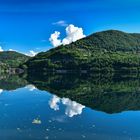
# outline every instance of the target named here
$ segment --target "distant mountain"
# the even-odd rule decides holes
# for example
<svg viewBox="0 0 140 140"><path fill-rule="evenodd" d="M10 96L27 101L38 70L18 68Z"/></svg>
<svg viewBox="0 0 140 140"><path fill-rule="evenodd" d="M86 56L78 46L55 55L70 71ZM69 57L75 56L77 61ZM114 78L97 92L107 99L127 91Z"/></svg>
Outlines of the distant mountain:
<svg viewBox="0 0 140 140"><path fill-rule="evenodd" d="M106 31L95 33L87 37L77 41L68 45L62 46L62 45L56 48L54 48L46 52L44 52L40 53L33 58L28 61L27 62L24 66L24 67L28 68L28 70L33 72L44 71L64 72L77 71L83 72L92 71L112 71L116 70L139 71L140 65L140 57L139 53L140 49L140 34L133 34L125 33L121 31L113 30L110 30Z"/></svg>
<svg viewBox="0 0 140 140"><path fill-rule="evenodd" d="M0 62L3 63L7 64L11 67L17 67L21 64L28 60L30 57L23 54L19 53L15 51L2 51L4 52L0 52Z"/></svg>
<svg viewBox="0 0 140 140"><path fill-rule="evenodd" d="M28 60L30 57L20 53L13 51L2 51L4 52L0 52L0 72L4 72L12 68L17 68Z"/></svg>

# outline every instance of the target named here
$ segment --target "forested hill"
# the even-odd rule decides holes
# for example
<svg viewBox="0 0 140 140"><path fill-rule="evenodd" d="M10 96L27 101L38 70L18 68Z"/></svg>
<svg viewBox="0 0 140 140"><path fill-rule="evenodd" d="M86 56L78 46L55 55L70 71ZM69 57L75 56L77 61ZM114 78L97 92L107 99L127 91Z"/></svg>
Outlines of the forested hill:
<svg viewBox="0 0 140 140"><path fill-rule="evenodd" d="M52 49L46 52L39 53L38 55L31 59L25 64L29 70L51 70L49 71L56 70L91 70L98 71L102 70L104 71L105 69L111 71L115 69L116 70L121 70L129 68L131 69L135 69L139 70L140 64L140 56L136 53L139 53L140 49L140 34L133 34L125 33L121 31L113 30L110 30L106 31L95 33L87 37L65 46L62 45L58 47Z"/></svg>
<svg viewBox="0 0 140 140"><path fill-rule="evenodd" d="M23 54L19 53L15 51L2 51L4 52L0 52L0 63L2 63L8 65L10 67L15 67L13 68L17 67L28 60L30 57Z"/></svg>
<svg viewBox="0 0 140 140"><path fill-rule="evenodd" d="M4 52L0 52L0 74L4 74L5 73L10 74L10 73L12 74L17 73L21 72L20 73L24 71L20 69L19 70L19 66L20 66L27 61L30 57L20 53L13 51L2 51Z"/></svg>
<svg viewBox="0 0 140 140"><path fill-rule="evenodd" d="M109 51L136 51L140 50L140 34L125 33L125 32L114 30L109 30L107 31L106 31L95 33L87 37L76 42L75 44L79 44L83 46L88 46L86 47L94 50L97 49L101 49Z"/></svg>

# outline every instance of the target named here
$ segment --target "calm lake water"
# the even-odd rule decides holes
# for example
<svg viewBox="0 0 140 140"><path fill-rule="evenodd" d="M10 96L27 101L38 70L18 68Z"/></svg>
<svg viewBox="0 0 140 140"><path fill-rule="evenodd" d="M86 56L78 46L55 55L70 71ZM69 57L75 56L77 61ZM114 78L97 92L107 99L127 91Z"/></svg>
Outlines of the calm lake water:
<svg viewBox="0 0 140 140"><path fill-rule="evenodd" d="M48 139L53 140L119 140L140 140L140 81L138 77L128 78L125 77L115 78L111 76L109 77L86 77L63 76L37 77L33 78L32 76L27 78L22 78L18 76L7 76L1 78L0 83L0 140L44 140Z"/></svg>

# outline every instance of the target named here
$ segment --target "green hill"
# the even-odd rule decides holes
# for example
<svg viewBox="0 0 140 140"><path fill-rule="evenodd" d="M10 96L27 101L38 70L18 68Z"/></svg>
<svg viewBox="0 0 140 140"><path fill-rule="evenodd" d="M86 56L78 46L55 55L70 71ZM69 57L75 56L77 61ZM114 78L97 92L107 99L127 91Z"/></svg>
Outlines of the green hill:
<svg viewBox="0 0 140 140"><path fill-rule="evenodd" d="M17 68L28 60L30 57L20 53L13 51L3 51L5 52L0 52L0 73L13 73L13 72L15 73L16 68Z"/></svg>
<svg viewBox="0 0 140 140"><path fill-rule="evenodd" d="M105 31L96 33L68 45L62 46L57 47L50 50L49 51L40 53L33 58L28 61L24 66L28 68L28 70L33 72L42 71L66 72L77 71L83 72L92 71L115 71L113 70L139 71L140 67L140 58L139 54L140 48L140 34L133 34L125 33L120 31L112 30L108 30L110 31Z"/></svg>
<svg viewBox="0 0 140 140"><path fill-rule="evenodd" d="M0 52L0 63L2 63L8 65L10 67L15 67L13 68L17 67L28 60L29 58L30 57L23 54L13 51L3 51L5 52Z"/></svg>
<svg viewBox="0 0 140 140"><path fill-rule="evenodd" d="M113 30L109 30L107 31L99 32L91 35L75 43L80 43L80 45L87 46L87 48L91 48L93 51L97 49L97 50L114 51L136 51L136 52L140 50L140 34L134 34L126 33L121 31Z"/></svg>

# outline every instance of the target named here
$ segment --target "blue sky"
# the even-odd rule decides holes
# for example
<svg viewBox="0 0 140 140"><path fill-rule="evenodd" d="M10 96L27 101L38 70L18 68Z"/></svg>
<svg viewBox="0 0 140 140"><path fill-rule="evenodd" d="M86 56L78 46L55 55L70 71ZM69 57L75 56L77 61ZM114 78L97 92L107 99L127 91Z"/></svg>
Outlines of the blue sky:
<svg viewBox="0 0 140 140"><path fill-rule="evenodd" d="M0 0L0 46L5 50L11 49L20 51L21 52L27 52L31 50L38 52L47 50L52 47L49 41L50 34L57 30L61 32L63 38L65 35L65 27L60 24L53 24L59 21L65 21L66 24L74 24L75 26L82 27L85 35L88 35L95 32L105 30L111 29L115 29L122 30L128 32L136 32L140 33L140 0L80 0L38 0Z"/></svg>

